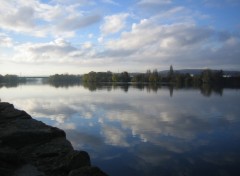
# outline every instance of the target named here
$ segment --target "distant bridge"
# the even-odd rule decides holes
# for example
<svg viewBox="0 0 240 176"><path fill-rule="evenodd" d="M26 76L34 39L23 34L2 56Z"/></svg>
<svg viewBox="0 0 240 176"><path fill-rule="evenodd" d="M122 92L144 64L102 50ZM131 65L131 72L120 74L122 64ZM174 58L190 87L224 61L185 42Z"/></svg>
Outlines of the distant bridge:
<svg viewBox="0 0 240 176"><path fill-rule="evenodd" d="M33 79L45 78L49 78L49 76L20 76L19 78Z"/></svg>

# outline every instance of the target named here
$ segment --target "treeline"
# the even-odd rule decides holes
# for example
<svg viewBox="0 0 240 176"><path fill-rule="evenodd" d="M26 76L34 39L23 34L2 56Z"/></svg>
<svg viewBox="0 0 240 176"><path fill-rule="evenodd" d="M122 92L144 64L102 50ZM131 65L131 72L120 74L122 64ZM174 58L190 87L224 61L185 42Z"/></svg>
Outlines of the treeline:
<svg viewBox="0 0 240 176"><path fill-rule="evenodd" d="M179 87L186 86L194 86L198 87L207 84L211 86L215 86L236 87L240 87L240 77L238 76L232 76L224 75L224 74L223 70L215 70L207 69L203 70L200 74L196 74L194 75L189 73L183 74L180 73L174 70L172 66L170 66L170 68L166 75L161 75L157 70L153 70L152 73L149 69L145 74L140 74L133 76L132 81L135 82L143 82L154 83L167 84L171 84Z"/></svg>
<svg viewBox="0 0 240 176"><path fill-rule="evenodd" d="M200 74L195 74L195 75L188 73L183 74L178 72L179 71L174 71L173 67L171 64L169 71L160 73L157 69L152 70L148 70L144 73L133 73L129 74L129 73L125 71L120 73L114 73L109 71L105 72L96 72L92 71L88 73L81 76L80 75L58 74L53 75L49 77L49 82L60 85L63 84L68 84L79 83L82 81L86 83L126 83L147 84L160 84L173 85L178 87L191 86L199 87L205 84L212 86L236 87L240 87L240 76L234 76L236 77L224 75L224 72L221 70L215 70L207 69L203 70Z"/></svg>
<svg viewBox="0 0 240 176"><path fill-rule="evenodd" d="M226 75L223 74L225 73L221 70L216 70L206 69L202 71L201 74L196 75L192 75L188 73L186 74L180 74L176 72L172 71L174 72L169 71L169 73L167 77L166 76L165 81L176 85L179 86L197 86L197 87L205 85L216 86L220 87L218 86L224 87L222 86L229 87L239 87L240 85L240 78L239 76L235 77L230 77Z"/></svg>
<svg viewBox="0 0 240 176"><path fill-rule="evenodd" d="M130 75L129 73L125 71L120 73L113 73L109 71L107 72L96 72L92 71L87 74L84 74L82 79L84 82L93 83L98 83L103 82L107 83L112 82L120 82L124 83L135 82L140 82L144 83L149 82L153 82L157 83L161 81L161 78L156 69L152 73L149 69L146 74L138 73L140 74L134 74Z"/></svg>
<svg viewBox="0 0 240 176"><path fill-rule="evenodd" d="M203 70L201 74L197 75L190 75L189 73L185 74L181 74L173 72L172 74L169 74L167 78L169 82L174 83L178 85L187 86L199 86L205 84L213 85L217 85L219 86L224 84L224 78L223 71L221 70L217 71L213 71L209 69L205 69L207 70Z"/></svg>
<svg viewBox="0 0 240 176"><path fill-rule="evenodd" d="M81 76L80 75L66 74L57 74L49 76L48 81L50 83L64 84L69 83L80 83L81 79Z"/></svg>
<svg viewBox="0 0 240 176"><path fill-rule="evenodd" d="M117 73L113 73L109 71L107 72L94 72L92 71L87 74L84 74L82 78L82 79L84 82L93 83L106 82L104 83L113 82L124 82L126 83L131 81L131 77L129 76L128 72Z"/></svg>
<svg viewBox="0 0 240 176"><path fill-rule="evenodd" d="M162 76L158 73L157 69L152 70L154 71L148 70L147 69L146 73L142 73L134 74L132 77L131 81L137 83L155 83L153 84L161 83L162 81Z"/></svg>
<svg viewBox="0 0 240 176"><path fill-rule="evenodd" d="M174 71L172 66L170 66L170 68L167 74L160 74L156 69L152 71L151 70L147 70L145 74L137 74L133 75L132 80L131 78L132 82L142 83L146 83L175 84L179 86L191 86L195 85L198 86L204 84L215 84L221 85L219 84L224 84L224 78L223 71L213 71L209 69L203 70L202 74L196 75L191 75L190 73L182 74Z"/></svg>
<svg viewBox="0 0 240 176"><path fill-rule="evenodd" d="M87 74L84 74L82 78L83 81L89 83L97 83L104 82L106 83L111 82L136 83L140 84L144 83L157 84L168 84L175 85L179 87L184 86L196 86L198 87L203 85L206 84L213 86L220 86L239 87L240 85L240 77L230 77L226 75L223 74L225 73L221 70L215 71L217 70L206 69L202 71L202 73L195 75L191 75L190 73L182 74L178 72L175 72L172 66L170 66L170 68L167 74L161 74L155 69L151 71L152 70L147 70L146 73L140 73L130 74L126 71L121 73L113 73L109 71L107 72L96 72L92 71Z"/></svg>
<svg viewBox="0 0 240 176"><path fill-rule="evenodd" d="M0 75L0 83L13 84L22 82L26 82L26 78L22 78L17 76L18 75L10 75L8 74L4 76L2 75Z"/></svg>

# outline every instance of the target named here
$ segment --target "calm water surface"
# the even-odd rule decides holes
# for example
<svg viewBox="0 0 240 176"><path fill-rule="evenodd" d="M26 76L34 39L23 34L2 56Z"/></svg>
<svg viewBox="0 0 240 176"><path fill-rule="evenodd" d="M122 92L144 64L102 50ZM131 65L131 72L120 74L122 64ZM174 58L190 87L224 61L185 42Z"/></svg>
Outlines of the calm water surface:
<svg viewBox="0 0 240 176"><path fill-rule="evenodd" d="M85 87L81 85L70 87L55 87L50 85L34 84L28 84L15 87L0 87L0 97L2 101L6 101L12 103L18 108L26 111L35 118L44 122L50 125L58 127L64 130L75 149L85 150L89 152L93 165L97 165L110 175L115 176L129 175L144 176L201 176L205 175L214 176L236 176L240 175L240 90L234 89L226 89L215 92L209 90L189 89L170 89L166 87L150 89L145 87L123 86L103 86L100 88L90 87Z"/></svg>

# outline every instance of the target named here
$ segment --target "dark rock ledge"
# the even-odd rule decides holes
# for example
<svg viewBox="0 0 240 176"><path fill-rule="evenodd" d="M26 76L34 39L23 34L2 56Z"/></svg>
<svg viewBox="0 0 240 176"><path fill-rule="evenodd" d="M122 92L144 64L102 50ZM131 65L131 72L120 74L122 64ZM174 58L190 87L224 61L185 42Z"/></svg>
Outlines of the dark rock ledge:
<svg viewBox="0 0 240 176"><path fill-rule="evenodd" d="M54 127L49 126L41 122L34 119L24 111L15 109L13 105L8 103L0 102L0 175L3 176L105 176L106 174L96 167L91 167L90 158L87 152L74 150L70 142L66 139L66 135L64 131Z"/></svg>

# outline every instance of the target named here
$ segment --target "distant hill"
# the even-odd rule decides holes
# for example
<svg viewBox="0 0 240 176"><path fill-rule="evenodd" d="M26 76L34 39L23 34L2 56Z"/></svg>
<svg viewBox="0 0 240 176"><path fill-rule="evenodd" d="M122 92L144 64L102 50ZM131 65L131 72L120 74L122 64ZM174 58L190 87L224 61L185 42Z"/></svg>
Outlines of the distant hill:
<svg viewBox="0 0 240 176"><path fill-rule="evenodd" d="M205 70L203 69L183 69L179 70L174 70L175 73L183 74L187 74L188 73L194 75L199 75ZM224 75L231 76L240 76L240 71L231 71L223 70ZM164 76L168 76L167 75L169 71L170 70L166 70L162 71L159 71L160 74ZM214 72L215 72L220 70L211 70Z"/></svg>

